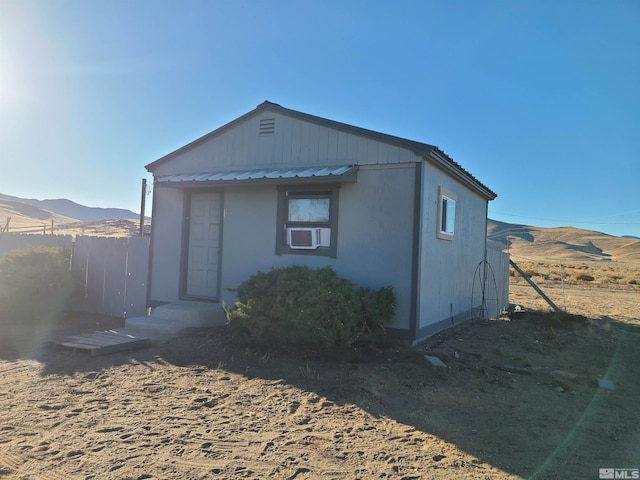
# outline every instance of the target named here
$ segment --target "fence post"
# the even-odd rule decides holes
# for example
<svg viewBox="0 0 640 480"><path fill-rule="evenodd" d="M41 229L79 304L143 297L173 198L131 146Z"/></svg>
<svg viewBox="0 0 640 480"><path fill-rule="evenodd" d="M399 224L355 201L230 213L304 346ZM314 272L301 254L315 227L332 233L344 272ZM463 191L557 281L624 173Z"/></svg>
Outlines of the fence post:
<svg viewBox="0 0 640 480"><path fill-rule="evenodd" d="M512 260L508 260L510 264L524 279L553 309L553 310L557 312L561 312L561 309L541 290L525 272L521 270L519 266L515 264Z"/></svg>

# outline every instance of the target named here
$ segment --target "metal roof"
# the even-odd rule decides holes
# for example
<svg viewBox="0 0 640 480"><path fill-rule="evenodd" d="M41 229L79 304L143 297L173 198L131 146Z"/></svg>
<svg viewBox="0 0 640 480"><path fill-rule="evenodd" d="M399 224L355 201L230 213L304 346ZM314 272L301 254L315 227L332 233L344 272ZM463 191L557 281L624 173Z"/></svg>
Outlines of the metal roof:
<svg viewBox="0 0 640 480"><path fill-rule="evenodd" d="M261 183L292 183L301 182L305 183L347 182L355 182L357 178L357 166L346 166L280 169L236 170L232 171L166 175L156 177L156 182L177 186L186 186L192 184L199 186L204 183L211 184L223 184L227 185L234 184Z"/></svg>

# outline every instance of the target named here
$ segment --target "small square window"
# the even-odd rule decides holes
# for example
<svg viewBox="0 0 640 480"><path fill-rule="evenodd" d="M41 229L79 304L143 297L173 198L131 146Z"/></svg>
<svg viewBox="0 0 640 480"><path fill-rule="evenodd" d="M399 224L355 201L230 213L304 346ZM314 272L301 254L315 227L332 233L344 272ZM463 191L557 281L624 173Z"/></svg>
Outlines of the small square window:
<svg viewBox="0 0 640 480"><path fill-rule="evenodd" d="M455 233L456 206L457 196L452 192L440 187L439 190L438 217L438 226L437 237L446 240L453 240Z"/></svg>

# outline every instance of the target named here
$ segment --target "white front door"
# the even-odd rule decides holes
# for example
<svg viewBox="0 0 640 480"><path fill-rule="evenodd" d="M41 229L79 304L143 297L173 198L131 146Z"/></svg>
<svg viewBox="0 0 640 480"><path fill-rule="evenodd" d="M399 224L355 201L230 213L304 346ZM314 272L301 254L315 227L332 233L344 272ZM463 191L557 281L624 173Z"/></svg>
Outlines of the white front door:
<svg viewBox="0 0 640 480"><path fill-rule="evenodd" d="M214 300L218 300L218 289L219 267L222 197L222 193L199 193L191 195L189 225L188 262L187 267L186 292L187 296Z"/></svg>

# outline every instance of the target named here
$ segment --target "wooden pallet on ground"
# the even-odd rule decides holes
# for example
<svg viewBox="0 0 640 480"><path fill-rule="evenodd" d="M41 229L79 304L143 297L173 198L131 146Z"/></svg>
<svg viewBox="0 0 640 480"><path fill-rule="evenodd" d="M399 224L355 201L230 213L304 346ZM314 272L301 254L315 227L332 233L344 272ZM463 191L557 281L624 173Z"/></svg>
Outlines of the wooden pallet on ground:
<svg viewBox="0 0 640 480"><path fill-rule="evenodd" d="M113 330L108 330L70 336L58 339L50 340L53 344L68 348L87 351L93 356L103 355L123 351L147 347L150 342L148 338L141 338L118 332Z"/></svg>

